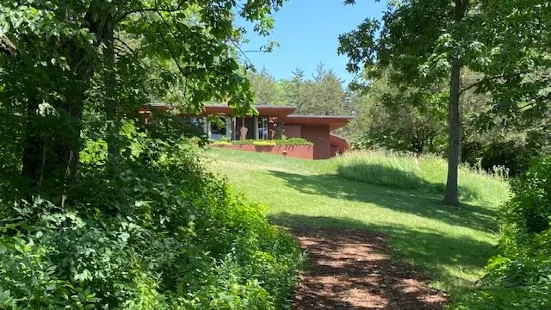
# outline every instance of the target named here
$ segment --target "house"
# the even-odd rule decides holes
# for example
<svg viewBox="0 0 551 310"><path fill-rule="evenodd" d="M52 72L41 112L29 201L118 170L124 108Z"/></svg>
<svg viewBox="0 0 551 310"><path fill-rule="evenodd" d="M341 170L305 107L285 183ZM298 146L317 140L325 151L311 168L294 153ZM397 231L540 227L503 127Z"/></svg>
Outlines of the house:
<svg viewBox="0 0 551 310"><path fill-rule="evenodd" d="M288 138L302 138L312 142L314 146L309 146L308 154L303 154L304 152L292 147L281 147L275 150L271 149L271 153L282 153L291 157L297 157L313 159L327 159L345 151L349 148L347 140L331 132L346 125L353 117L343 116L311 115L294 115L296 107L286 106L274 106L258 105L253 107L258 111L257 115L237 116L229 105L205 105L200 115L181 115L188 121L203 129L210 139L215 140L225 139L230 141L241 140L271 140L280 139L284 136ZM144 109L140 113L150 113L150 109L166 109L164 104L153 104ZM261 151L266 148L257 147L252 149L241 146L235 147L250 151L254 149Z"/></svg>

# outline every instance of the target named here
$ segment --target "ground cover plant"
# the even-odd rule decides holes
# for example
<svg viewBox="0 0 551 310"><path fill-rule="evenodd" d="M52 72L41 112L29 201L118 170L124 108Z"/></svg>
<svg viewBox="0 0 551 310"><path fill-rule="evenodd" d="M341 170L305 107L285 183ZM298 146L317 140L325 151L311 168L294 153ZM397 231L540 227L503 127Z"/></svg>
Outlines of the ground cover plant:
<svg viewBox="0 0 551 310"><path fill-rule="evenodd" d="M246 201L232 193L225 183L204 170L191 145L184 139L171 140L154 138L150 127L149 136L136 130L132 123L124 123L121 159L115 168L106 163L107 149L104 140L89 140L83 152L80 182L69 192L76 198L69 207L61 208L58 204L38 198L17 203L2 200L0 211L2 222L0 230L0 307L14 309L55 309L67 307L74 309L97 309L107 307L111 309L279 309L288 304L300 260L300 251L291 237L268 224L263 207Z"/></svg>
<svg viewBox="0 0 551 310"><path fill-rule="evenodd" d="M223 139L213 142L212 145L222 146L225 145L244 145L267 146L273 146L277 145L290 146L311 146L314 144L306 139L300 138L285 138L287 139L264 140L257 140L251 139L230 141L226 139Z"/></svg>
<svg viewBox="0 0 551 310"><path fill-rule="evenodd" d="M501 230L499 245L499 254L491 258L486 268L487 273L483 279L481 287L468 296L457 308L462 309L551 309L550 272L551 268L550 259L551 226L550 222L551 214L551 158L545 158L535 161L527 173L512 182L513 198L500 208L499 219Z"/></svg>
<svg viewBox="0 0 551 310"><path fill-rule="evenodd" d="M118 1L28 0L30 1L0 1L0 128L3 138L0 144L0 309L279 309L287 306L301 255L293 239L268 223L262 207L233 194L226 183L205 170L188 138L198 136L198 144L206 144L206 135L185 124L175 111L198 112L208 101L228 102L241 115L251 112L252 93L243 67L235 53L246 30L233 24L236 17L255 24L254 33L268 35L273 25L270 15L282 5L283 1L197 1L170 0ZM174 108L149 114L144 110L150 103L161 101Z"/></svg>

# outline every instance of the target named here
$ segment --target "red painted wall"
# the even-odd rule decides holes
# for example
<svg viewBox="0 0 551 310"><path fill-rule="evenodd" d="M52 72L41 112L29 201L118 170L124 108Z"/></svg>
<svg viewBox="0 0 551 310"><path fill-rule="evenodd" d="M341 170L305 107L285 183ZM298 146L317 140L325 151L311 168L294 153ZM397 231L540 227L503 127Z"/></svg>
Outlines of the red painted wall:
<svg viewBox="0 0 551 310"><path fill-rule="evenodd" d="M299 125L285 125L285 130L284 135L288 137L289 138L301 138L301 126Z"/></svg>
<svg viewBox="0 0 551 310"><path fill-rule="evenodd" d="M335 157L339 152L339 151L338 147L332 145L330 146L331 150L331 157Z"/></svg>
<svg viewBox="0 0 551 310"><path fill-rule="evenodd" d="M307 126L303 125L301 129L301 137L313 143L314 144L313 151L313 159L327 159L331 157L330 134L330 128L328 125L324 126Z"/></svg>
<svg viewBox="0 0 551 310"><path fill-rule="evenodd" d="M244 145L212 145L212 146L225 148L234 150L238 150L252 152L261 152L282 155L284 151L287 151L287 156L290 157L306 159L314 159L314 148L316 147L310 146L297 145L293 146L285 146L281 145L273 146L266 146Z"/></svg>
<svg viewBox="0 0 551 310"><path fill-rule="evenodd" d="M287 156L291 157L307 159L328 159L336 155L338 149L330 145L330 129L329 125L321 126L293 125L285 125L285 136L290 138L299 137L303 138L313 143L313 146L265 146L243 145L213 145L215 146L238 150L253 152L263 152L281 155L285 149L287 152Z"/></svg>

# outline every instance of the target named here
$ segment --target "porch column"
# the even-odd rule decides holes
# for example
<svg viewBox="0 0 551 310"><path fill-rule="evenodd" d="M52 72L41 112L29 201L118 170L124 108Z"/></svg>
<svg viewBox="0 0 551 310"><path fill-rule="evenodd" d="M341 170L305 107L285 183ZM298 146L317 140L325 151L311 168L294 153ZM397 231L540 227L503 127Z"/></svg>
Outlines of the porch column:
<svg viewBox="0 0 551 310"><path fill-rule="evenodd" d="M245 122L245 116L243 116L242 115L241 120L240 137L242 141L246 140L246 132L245 127L246 129Z"/></svg>
<svg viewBox="0 0 551 310"><path fill-rule="evenodd" d="M258 116L254 116L253 120L254 124L253 126L254 130L254 139L257 140L259 139L258 122Z"/></svg>
<svg viewBox="0 0 551 310"><path fill-rule="evenodd" d="M227 139L231 139L232 131L232 119L230 117L226 116L225 118L226 124L225 122L226 128L226 135L225 135Z"/></svg>
<svg viewBox="0 0 551 310"><path fill-rule="evenodd" d="M236 140L236 117L232 117L231 124L232 122L231 126L232 126L231 133L232 137L231 135L231 140L234 141Z"/></svg>
<svg viewBox="0 0 551 310"><path fill-rule="evenodd" d="M207 133L209 139L210 137L211 139L210 122L209 120L208 117L205 117L203 118L204 120L204 127L203 129L206 135Z"/></svg>

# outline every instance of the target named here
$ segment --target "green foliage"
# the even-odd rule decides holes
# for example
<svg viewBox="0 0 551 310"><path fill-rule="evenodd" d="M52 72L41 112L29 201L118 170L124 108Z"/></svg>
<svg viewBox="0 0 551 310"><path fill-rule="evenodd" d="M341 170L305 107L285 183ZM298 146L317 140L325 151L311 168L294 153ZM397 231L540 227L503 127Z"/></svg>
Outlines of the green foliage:
<svg viewBox="0 0 551 310"><path fill-rule="evenodd" d="M121 155L116 165L103 161L107 153L104 141L87 139L78 182L69 191L73 203L64 208L39 198L29 201L10 202L2 201L0 212L3 216L0 235L0 306L16 309L56 309L60 308L87 309L107 307L117 309L279 309L287 304L296 276L300 252L294 240L268 223L262 206L249 203L232 193L225 182L205 171L192 146L184 139L156 139L153 127L147 136L126 121L122 127Z"/></svg>
<svg viewBox="0 0 551 310"><path fill-rule="evenodd" d="M252 142L253 145L258 146L274 146L276 145L276 141L272 140L256 140Z"/></svg>
<svg viewBox="0 0 551 310"><path fill-rule="evenodd" d="M223 140L212 143L214 145L231 145L229 144L238 145L245 145L268 146L273 146L277 145L290 146L300 146L302 145L307 146L311 146L314 144L306 139L300 138L285 138L287 139L265 140L253 140L249 139L243 140L227 141Z"/></svg>
<svg viewBox="0 0 551 310"><path fill-rule="evenodd" d="M419 154L426 153L441 154L446 148L446 140L445 101L442 94L432 95L426 95L422 98L416 98L423 103L417 103L412 99L410 94L416 90L403 91L389 83L388 78L384 77L372 82L367 95L358 95L353 98L351 104L357 115L350 125L350 130L354 136L353 148L384 148L390 150L410 152Z"/></svg>
<svg viewBox="0 0 551 310"><path fill-rule="evenodd" d="M549 259L551 252L551 158L547 157L535 162L527 172L517 180L513 180L511 186L514 197L500 209L500 218L501 234L499 246L500 254L490 260L487 267L487 274L483 279L483 284L481 288L474 292L459 305L458 309L551 309L551 263Z"/></svg>
<svg viewBox="0 0 551 310"><path fill-rule="evenodd" d="M341 115L348 114L344 105L345 97L345 93L342 86L342 82L333 71L325 69L324 65L320 64L317 66L312 80L305 81L299 84L299 103L297 106L297 113L306 114L329 115Z"/></svg>
<svg viewBox="0 0 551 310"><path fill-rule="evenodd" d="M232 145L232 143L228 141L220 140L218 141L214 141L211 143L209 144L217 146Z"/></svg>
<svg viewBox="0 0 551 310"><path fill-rule="evenodd" d="M445 99L446 93L442 92L431 95L427 94L414 100L410 97L417 89L410 87L401 90L390 83L387 75L373 81L370 85L367 94L352 97L351 107L356 111L356 117L347 128L352 140L352 147L356 149L382 148L400 152L427 153L444 155L447 148L446 143ZM504 121L497 125L488 126L480 117L492 108L491 98L486 94L478 94L472 91L466 91L459 102L462 117L461 132L461 160L470 165L479 166L490 173L496 167L504 167L508 169L511 176L517 176L526 171L532 158L549 153L549 118L542 119L538 124L527 125L521 128ZM475 83L478 75L466 70L461 77L465 84Z"/></svg>
<svg viewBox="0 0 551 310"><path fill-rule="evenodd" d="M501 166L506 167L509 171L510 176L516 177L526 172L533 160L550 154L549 133L547 129L538 130L532 127L525 130L513 130L503 133L492 131L470 138L463 148L463 160L471 164L478 164L484 169L488 171L492 170L494 166Z"/></svg>
<svg viewBox="0 0 551 310"><path fill-rule="evenodd" d="M282 79L277 81L264 69L258 73L248 73L247 76L251 82L252 88L255 94L255 104L264 105L280 105L293 106L297 108L296 112L302 114L331 115L347 115L351 112L345 104L345 100L346 94L342 86L342 82L333 71L327 69L321 64L319 64L312 78L307 80L304 76L304 71L297 69L293 72L293 77L289 80Z"/></svg>
<svg viewBox="0 0 551 310"><path fill-rule="evenodd" d="M256 73L252 72L247 72L247 77L251 84L252 90L254 93L254 100L255 104L260 105L282 105L281 90L278 86L278 84L264 67L260 72Z"/></svg>
<svg viewBox="0 0 551 310"><path fill-rule="evenodd" d="M487 124L499 124L501 120L495 118L497 114L521 125L547 118L549 113L550 80L547 75L551 66L551 49L548 43L551 32L551 6L547 0L522 0L508 1L506 5L497 0L455 0L451 1L435 0L420 1L406 0L402 1L390 1L381 21L374 19L367 19L354 30L339 37L340 42L338 52L349 56L348 71L363 75L352 85L362 89L367 89L372 79L390 73L389 79L401 92L414 88L411 98L422 98L427 94L438 94L442 85L449 85L448 100L448 176L444 201L449 204L458 204L457 173L461 154L460 147L462 120L460 110L460 99L469 91L490 96L491 108L481 112L479 116ZM478 80L465 84L460 75L468 68L480 76ZM347 0L345 4L354 4L355 0ZM423 16L423 24L419 23L419 16ZM408 99L407 103L417 101Z"/></svg>
<svg viewBox="0 0 551 310"><path fill-rule="evenodd" d="M255 32L266 36L273 26L272 12L282 6L283 0L240 1L185 1L181 0L103 1L0 1L0 116L5 122L0 127L5 141L0 142L0 167L3 173L0 185L0 309L278 309L286 306L295 279L300 253L293 239L268 223L262 206L251 204L231 193L226 183L206 171L188 138L195 136L194 142L202 146L208 140L169 111L147 117L138 110L154 98L171 103L179 110L199 110L206 101L232 98L231 104L239 112L248 111L253 100L249 84L234 52L246 30L233 24L236 16L253 23Z"/></svg>
<svg viewBox="0 0 551 310"><path fill-rule="evenodd" d="M313 146L313 143L303 138L286 138L284 139L274 140L277 145L290 145L290 146L294 145L298 145Z"/></svg>
<svg viewBox="0 0 551 310"><path fill-rule="evenodd" d="M231 105L241 112L249 110L253 100L250 85L234 52L246 30L233 24L237 15L249 22L255 23L254 31L266 36L274 24L269 15L283 4L283 0L244 1L238 5L231 1L185 1L181 0L111 1L45 1L30 0L23 2L4 1L0 5L0 37L10 39L18 53L0 54L0 105L12 123L11 135L16 135L8 149L11 157L21 161L10 170L21 169L26 190L36 194L61 197L60 189L70 187L77 174L79 152L83 147L80 133L83 129L83 115L94 112L108 127L103 134L109 150L117 149L118 119L123 116L135 117L139 108L154 98L175 104L179 107L197 111L209 100L221 101L231 96Z"/></svg>
<svg viewBox="0 0 551 310"><path fill-rule="evenodd" d="M374 184L378 184L397 188L418 190L431 193L442 193L445 187L446 173L446 162L442 158L432 155L423 155L419 156L402 153L383 151L357 151L347 153L337 159L339 166L338 170L339 174L348 179ZM463 165L460 169L460 193L462 197L496 201L502 199L502 194L507 191L506 187L503 181L506 176L505 172L498 169L491 175L480 169L476 170Z"/></svg>

